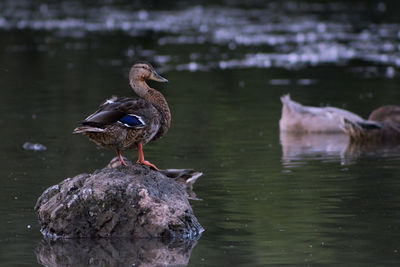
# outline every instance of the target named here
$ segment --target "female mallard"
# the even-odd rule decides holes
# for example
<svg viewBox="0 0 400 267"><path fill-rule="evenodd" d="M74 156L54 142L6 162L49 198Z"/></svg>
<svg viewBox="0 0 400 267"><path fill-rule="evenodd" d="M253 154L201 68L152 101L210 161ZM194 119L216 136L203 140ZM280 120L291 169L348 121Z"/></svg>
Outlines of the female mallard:
<svg viewBox="0 0 400 267"><path fill-rule="evenodd" d="M343 122L343 128L346 133L350 138L353 143L369 143L378 144L389 143L396 144L400 143L400 106L390 105L386 105L372 111L368 119L364 121L358 121L356 122L345 118Z"/></svg>
<svg viewBox="0 0 400 267"><path fill-rule="evenodd" d="M383 121L395 123L400 124L400 106L392 105L385 105L372 111L370 115L369 116L368 120L383 122Z"/></svg>
<svg viewBox="0 0 400 267"><path fill-rule="evenodd" d="M80 123L80 126L74 129L73 133L81 133L100 146L115 149L121 164L127 166L121 156L120 150L137 148L139 156L137 163L147 165L157 170L159 169L153 164L144 160L143 145L159 138L166 134L170 126L171 116L167 101L161 93L147 85L145 80L152 80L160 82L168 82L168 80L160 76L149 63L143 62L138 62L132 66L129 75L130 85L136 94L142 98L120 97L121 98L113 97L100 105L99 109Z"/></svg>

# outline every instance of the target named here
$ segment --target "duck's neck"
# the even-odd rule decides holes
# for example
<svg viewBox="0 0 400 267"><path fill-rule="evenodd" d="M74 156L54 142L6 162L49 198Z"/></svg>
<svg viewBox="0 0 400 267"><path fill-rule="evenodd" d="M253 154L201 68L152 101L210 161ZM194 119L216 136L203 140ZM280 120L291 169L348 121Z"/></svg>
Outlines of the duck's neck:
<svg viewBox="0 0 400 267"><path fill-rule="evenodd" d="M134 81L131 81L130 84L132 88L137 95L153 104L158 109L163 113L165 121L165 122L169 128L171 120L171 115L169 107L167 102L164 96L158 91L152 88L150 88L144 80L138 80Z"/></svg>

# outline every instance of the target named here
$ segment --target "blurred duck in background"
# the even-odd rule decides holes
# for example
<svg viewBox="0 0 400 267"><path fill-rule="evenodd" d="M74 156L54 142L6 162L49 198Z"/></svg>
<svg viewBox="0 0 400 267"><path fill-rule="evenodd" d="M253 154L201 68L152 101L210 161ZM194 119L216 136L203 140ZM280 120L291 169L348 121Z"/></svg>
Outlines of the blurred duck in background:
<svg viewBox="0 0 400 267"><path fill-rule="evenodd" d="M279 123L281 132L294 133L344 133L348 135L352 143L379 143L400 142L400 107L393 105L383 106L373 111L367 121L359 116L349 111L343 109L332 107L317 107L305 106L292 100L289 95L285 95L280 98L283 105L281 118Z"/></svg>

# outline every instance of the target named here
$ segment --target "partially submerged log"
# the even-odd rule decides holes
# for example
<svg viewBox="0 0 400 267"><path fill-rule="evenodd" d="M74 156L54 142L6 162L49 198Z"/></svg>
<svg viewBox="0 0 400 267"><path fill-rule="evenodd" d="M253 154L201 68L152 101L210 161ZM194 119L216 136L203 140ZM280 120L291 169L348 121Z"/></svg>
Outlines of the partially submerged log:
<svg viewBox="0 0 400 267"><path fill-rule="evenodd" d="M167 177L168 171L160 172L152 170L147 166L138 165L122 166L112 166L112 161L106 168L96 171L92 174L80 174L72 178L66 179L57 185L52 186L46 190L38 200L35 209L37 211L43 235L54 238L116 237L147 238L154 237L172 239L189 239L199 235L204 230L194 215L188 200L188 195L185 188L186 182L179 182ZM193 177L198 177L202 174L194 172ZM190 171L180 171L188 175ZM171 172L176 174L175 169Z"/></svg>

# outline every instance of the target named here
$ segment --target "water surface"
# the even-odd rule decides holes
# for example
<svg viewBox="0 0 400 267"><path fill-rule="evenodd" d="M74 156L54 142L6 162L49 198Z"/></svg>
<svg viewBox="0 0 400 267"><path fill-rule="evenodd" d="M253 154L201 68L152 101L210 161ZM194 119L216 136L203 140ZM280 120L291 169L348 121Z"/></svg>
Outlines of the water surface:
<svg viewBox="0 0 400 267"><path fill-rule="evenodd" d="M85 6L78 1L40 4L38 8L27 1L5 1L0 4L0 74L1 102L0 183L0 266L22 265L35 266L51 257L64 256L78 266L95 265L96 261L72 255L80 249L87 249L98 255L112 255L109 262L130 265L138 262L132 245L74 243L61 246L72 251L61 250L59 244L44 246L33 209L36 200L43 190L67 177L101 168L114 156L114 152L100 149L83 137L70 134L76 123L95 110L103 100L112 95L132 95L127 79L128 68L138 59L151 61L170 82L165 85L150 83L166 96L173 114L171 130L164 138L145 147L146 157L162 168L193 168L205 173L195 185L196 195L203 200L192 202L195 213L206 231L194 247L174 250L175 255L188 255L188 266L329 265L385 266L399 264L399 173L400 154L398 147L350 148L344 136L288 137L280 136L278 123L281 111L280 96L287 93L295 100L308 105L322 106L331 105L348 109L364 117L373 109L385 104L397 104L399 97L399 46L400 22L393 12L398 3L381 3L345 2L318 4L311 2L270 2L247 5L231 2L213 2L203 6L181 3L171 6L155 5L151 7L117 1L112 5L101 4ZM47 151L26 151L21 148L26 141L46 145ZM144 245L156 249L166 249L157 243ZM124 154L133 159L137 156L134 150Z"/></svg>

